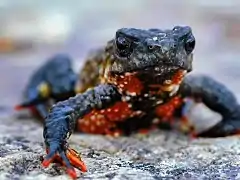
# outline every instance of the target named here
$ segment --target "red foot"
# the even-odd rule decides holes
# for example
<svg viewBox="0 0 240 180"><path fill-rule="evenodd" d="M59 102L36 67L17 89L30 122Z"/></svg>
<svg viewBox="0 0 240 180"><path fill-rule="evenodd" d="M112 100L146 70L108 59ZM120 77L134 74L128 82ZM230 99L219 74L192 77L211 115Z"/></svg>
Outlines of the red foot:
<svg viewBox="0 0 240 180"><path fill-rule="evenodd" d="M190 139L193 140L197 138L197 134L195 132L191 132L193 133L190 133Z"/></svg>
<svg viewBox="0 0 240 180"><path fill-rule="evenodd" d="M50 165L53 159L49 160L45 160L42 162L42 166L46 168L47 167Z"/></svg>
<svg viewBox="0 0 240 180"><path fill-rule="evenodd" d="M85 164L81 159L80 155L73 149L68 148L66 152L66 155L71 165L76 168L82 171L83 172L87 172L87 168ZM49 160L45 160L42 162L42 166L44 167L48 167L52 162L60 164L62 166L66 167L66 165L62 159L59 155L55 155L54 157ZM76 172L74 168L67 168L66 172L72 179L76 179L77 177L77 176ZM49 152L47 148L46 151L47 154Z"/></svg>
<svg viewBox="0 0 240 180"><path fill-rule="evenodd" d="M48 160L43 160L42 165L42 166L46 168L56 159L56 154L54 157ZM49 151L47 148L46 151L47 155L49 152Z"/></svg>
<svg viewBox="0 0 240 180"><path fill-rule="evenodd" d="M27 107L24 107L20 105L17 105L13 108L17 111L19 111L26 108Z"/></svg>
<svg viewBox="0 0 240 180"><path fill-rule="evenodd" d="M183 116L181 119L181 124L180 126L181 130L187 133L189 133L189 137L192 139L196 139L197 137L197 133L195 133L194 128L194 127L189 121L187 118L188 117Z"/></svg>
<svg viewBox="0 0 240 180"><path fill-rule="evenodd" d="M76 171L73 169L67 169L67 173L72 179L76 179L77 177Z"/></svg>

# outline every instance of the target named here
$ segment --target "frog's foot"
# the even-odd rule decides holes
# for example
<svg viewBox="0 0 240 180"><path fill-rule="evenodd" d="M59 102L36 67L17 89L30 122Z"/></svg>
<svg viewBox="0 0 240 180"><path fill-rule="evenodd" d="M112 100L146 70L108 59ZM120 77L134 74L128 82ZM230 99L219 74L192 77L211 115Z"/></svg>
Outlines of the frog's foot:
<svg viewBox="0 0 240 180"><path fill-rule="evenodd" d="M180 120L180 125L179 127L180 131L186 134L188 134L188 135L191 139L195 139L197 136L197 132L196 134L194 126L190 123L189 119L185 116L182 116Z"/></svg>
<svg viewBox="0 0 240 180"><path fill-rule="evenodd" d="M228 120L223 120L211 128L197 135L199 137L223 137L236 135L240 135L240 119L236 120L237 119L230 119Z"/></svg>
<svg viewBox="0 0 240 180"><path fill-rule="evenodd" d="M67 174L74 179L78 178L76 172L74 168L76 168L81 171L83 172L87 172L87 168L85 164L82 160L79 153L74 150L75 149L67 148L65 152L63 151L62 150L60 154L56 153L55 152L52 156L51 149L50 151L47 147L46 151L48 155L47 156L42 163L42 164L44 167L48 167L51 163L56 163L67 168Z"/></svg>

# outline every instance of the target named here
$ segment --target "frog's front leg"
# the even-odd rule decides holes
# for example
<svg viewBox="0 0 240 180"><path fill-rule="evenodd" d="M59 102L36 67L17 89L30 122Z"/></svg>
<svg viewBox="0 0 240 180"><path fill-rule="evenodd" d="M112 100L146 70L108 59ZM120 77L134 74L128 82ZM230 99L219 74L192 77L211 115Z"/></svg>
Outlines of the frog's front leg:
<svg viewBox="0 0 240 180"><path fill-rule="evenodd" d="M186 77L182 85L180 90L182 95L188 97L193 97L194 99L203 103L209 108L214 111L222 115L222 121L221 121L209 129L205 131L198 134L197 136L202 137L222 137L239 133L240 127L240 107L234 94L225 86L219 82L207 76L201 75L191 75Z"/></svg>
<svg viewBox="0 0 240 180"><path fill-rule="evenodd" d="M86 168L79 155L72 149L67 146L67 140L78 124L77 121L92 111L96 110L103 109L110 106L116 102L121 100L121 96L115 87L111 85L100 85L81 94L79 94L64 101L59 102L52 107L48 115L45 120L44 132L43 133L44 138L47 149L47 155L44 160L43 163L44 166L48 166L54 159L61 159L67 168L68 174L74 178L77 176L72 166L74 166L82 170L82 171L86 171Z"/></svg>
<svg viewBox="0 0 240 180"><path fill-rule="evenodd" d="M72 62L70 58L66 55L59 54L54 56L45 63L34 72L29 81L24 92L24 98L23 102L15 107L16 110L19 110L23 108L29 108L36 111L37 113L42 119L45 118L48 112L49 105L51 100L55 101L64 100L76 94L75 91L75 85L77 80L77 76L73 70L72 66Z"/></svg>

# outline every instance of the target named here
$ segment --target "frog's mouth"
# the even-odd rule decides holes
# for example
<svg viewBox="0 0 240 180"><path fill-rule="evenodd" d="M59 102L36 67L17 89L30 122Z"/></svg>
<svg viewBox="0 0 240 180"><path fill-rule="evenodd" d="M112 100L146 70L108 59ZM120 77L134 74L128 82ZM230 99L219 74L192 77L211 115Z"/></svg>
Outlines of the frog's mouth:
<svg viewBox="0 0 240 180"><path fill-rule="evenodd" d="M149 87L158 85L158 88L162 91L170 93L170 95L172 95L176 93L179 89L180 85L182 82L187 73L187 70L185 70L176 66L174 66L164 65L166 66L156 67L150 71L150 70L148 71L152 79L152 83L154 84L150 84Z"/></svg>
<svg viewBox="0 0 240 180"><path fill-rule="evenodd" d="M180 67L167 64L161 64L163 65L153 66L149 66L144 68L134 69L134 70L121 73L117 72L110 72L116 75L123 76L127 76L125 75L137 77L143 84L151 88L160 90L171 94L175 94L178 90L184 78L188 72L187 70Z"/></svg>
<svg viewBox="0 0 240 180"><path fill-rule="evenodd" d="M184 69L178 66L177 66L162 64L163 65L147 67L141 70L138 70L137 73L143 81L145 79L148 83L149 81L152 83L161 85L165 87L169 87L171 85L177 85L181 84L182 81L185 76L188 72Z"/></svg>

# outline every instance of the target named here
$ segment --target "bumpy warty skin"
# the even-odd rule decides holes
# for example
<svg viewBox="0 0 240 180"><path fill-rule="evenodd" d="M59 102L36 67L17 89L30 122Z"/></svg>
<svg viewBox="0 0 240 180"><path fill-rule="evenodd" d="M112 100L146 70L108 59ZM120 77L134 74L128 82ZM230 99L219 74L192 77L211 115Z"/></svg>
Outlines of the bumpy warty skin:
<svg viewBox="0 0 240 180"><path fill-rule="evenodd" d="M164 65L168 65L173 68L177 66L190 71L192 66L190 58L191 58L191 53L195 46L195 39L193 35L190 27L180 27L176 26L171 30L146 30L130 28L124 28L120 29L116 32L116 36L113 42L113 49L116 51L113 54L116 60L111 68L111 71L118 72L125 72L141 70L151 67L160 67ZM186 51L186 44L189 40L192 43L190 51ZM124 48L124 46L129 46L129 48Z"/></svg>
<svg viewBox="0 0 240 180"><path fill-rule="evenodd" d="M150 128L155 122L155 120L170 118L174 117L176 109L181 115L185 97L190 97L194 100L199 99L211 109L223 115L223 120L212 128L198 135L199 136L223 136L236 133L240 126L239 119L239 106L231 91L230 91L220 83L207 76L193 76L189 75L185 77L186 74L192 71L192 65L193 51L195 47L195 40L191 28L187 26L184 27L176 26L172 29L165 30L155 29L150 29L146 30L133 28L122 28L117 31L114 39L110 40L107 44L104 51L97 55L98 62L101 67L99 73L84 71L86 76L95 75L91 81L85 81L94 83L82 87L88 90L53 105L46 117L44 124L44 131L43 135L49 152L45 158L49 161L58 151L64 162L69 163L63 153L68 149L67 140L76 128L76 126L81 126L81 122L89 125L84 132L92 132L91 128L94 127L95 131L101 122L106 123L105 129L110 124L114 123L123 129L128 131L135 130L139 127ZM91 68L91 62L95 61L95 58L89 59L90 66L86 66ZM121 108L120 118L115 118ZM60 86L56 85L56 89L58 90ZM91 113L96 114L91 117ZM90 118L85 116L90 114Z"/></svg>

